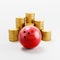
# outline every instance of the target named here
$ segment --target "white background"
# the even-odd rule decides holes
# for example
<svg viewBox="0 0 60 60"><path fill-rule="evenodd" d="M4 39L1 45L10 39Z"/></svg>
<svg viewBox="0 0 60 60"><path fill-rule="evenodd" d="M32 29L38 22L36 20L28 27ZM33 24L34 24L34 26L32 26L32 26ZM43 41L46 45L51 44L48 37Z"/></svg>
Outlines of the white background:
<svg viewBox="0 0 60 60"><path fill-rule="evenodd" d="M60 0L0 0L0 60L60 60ZM23 49L19 42L14 42L16 43L9 42L8 35L8 29L11 28L15 28L15 18L18 17L24 17L26 12L34 12L36 14L35 17L36 20L44 20L45 22L45 29L51 30L52 34L52 38L51 42L44 42L42 41L41 43L37 48L30 50Z"/></svg>

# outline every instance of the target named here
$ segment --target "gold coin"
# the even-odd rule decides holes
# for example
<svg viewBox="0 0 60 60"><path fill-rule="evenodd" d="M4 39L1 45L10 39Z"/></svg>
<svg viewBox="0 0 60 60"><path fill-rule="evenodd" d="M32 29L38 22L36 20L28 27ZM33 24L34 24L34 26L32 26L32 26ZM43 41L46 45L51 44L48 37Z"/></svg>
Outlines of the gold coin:
<svg viewBox="0 0 60 60"><path fill-rule="evenodd" d="M9 41L13 42L18 41L18 30L9 30Z"/></svg>
<svg viewBox="0 0 60 60"><path fill-rule="evenodd" d="M24 25L24 21L25 23L24 18L16 18L16 27L17 29L21 29Z"/></svg>
<svg viewBox="0 0 60 60"><path fill-rule="evenodd" d="M24 18L16 18L16 23L22 23L20 24L24 23Z"/></svg>
<svg viewBox="0 0 60 60"><path fill-rule="evenodd" d="M35 18L35 13L26 13L26 17L29 18Z"/></svg>
<svg viewBox="0 0 60 60"><path fill-rule="evenodd" d="M45 41L50 41L51 39L51 32L49 31L42 31L42 40Z"/></svg>
<svg viewBox="0 0 60 60"><path fill-rule="evenodd" d="M33 23L33 21L35 18L35 13L26 13L26 23Z"/></svg>
<svg viewBox="0 0 60 60"><path fill-rule="evenodd" d="M44 21L34 21L34 24L38 29L43 30L44 28Z"/></svg>
<svg viewBox="0 0 60 60"><path fill-rule="evenodd" d="M26 19L26 23L33 23L34 20L30 19Z"/></svg>
<svg viewBox="0 0 60 60"><path fill-rule="evenodd" d="M31 26L29 25L34 26L34 24L32 23L26 23L25 26Z"/></svg>

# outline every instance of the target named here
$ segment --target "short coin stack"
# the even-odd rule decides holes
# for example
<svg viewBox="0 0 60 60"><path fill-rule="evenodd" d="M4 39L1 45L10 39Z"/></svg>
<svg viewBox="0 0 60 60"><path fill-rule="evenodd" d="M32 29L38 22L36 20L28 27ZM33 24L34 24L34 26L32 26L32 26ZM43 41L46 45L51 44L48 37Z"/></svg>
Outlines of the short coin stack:
<svg viewBox="0 0 60 60"><path fill-rule="evenodd" d="M50 41L51 39L51 32L49 31L42 31L42 40L45 41Z"/></svg>
<svg viewBox="0 0 60 60"><path fill-rule="evenodd" d="M12 42L16 42L18 39L18 30L17 29L15 30L9 30L9 40Z"/></svg>
<svg viewBox="0 0 60 60"><path fill-rule="evenodd" d="M35 20L35 13L26 13L26 16L23 18L16 18L16 30L9 30L9 40L12 42L18 41L18 34L21 29L25 26L29 26L29 25L37 27L41 32L42 34L42 40L45 41L50 41L51 39L51 32L49 31L45 31L44 28L44 21L40 21L39 19L39 21Z"/></svg>

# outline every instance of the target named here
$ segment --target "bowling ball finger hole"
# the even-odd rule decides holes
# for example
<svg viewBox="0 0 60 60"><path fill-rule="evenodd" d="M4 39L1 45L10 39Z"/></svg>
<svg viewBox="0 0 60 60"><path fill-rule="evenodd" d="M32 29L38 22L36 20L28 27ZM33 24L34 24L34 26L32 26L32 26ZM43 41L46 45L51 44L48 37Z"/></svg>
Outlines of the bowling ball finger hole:
<svg viewBox="0 0 60 60"><path fill-rule="evenodd" d="M30 34L30 32L27 33Z"/></svg>
<svg viewBox="0 0 60 60"><path fill-rule="evenodd" d="M26 33L26 31L23 32Z"/></svg>
<svg viewBox="0 0 60 60"><path fill-rule="evenodd" d="M36 24L33 25L36 26Z"/></svg>
<svg viewBox="0 0 60 60"><path fill-rule="evenodd" d="M23 37L26 38L26 36Z"/></svg>

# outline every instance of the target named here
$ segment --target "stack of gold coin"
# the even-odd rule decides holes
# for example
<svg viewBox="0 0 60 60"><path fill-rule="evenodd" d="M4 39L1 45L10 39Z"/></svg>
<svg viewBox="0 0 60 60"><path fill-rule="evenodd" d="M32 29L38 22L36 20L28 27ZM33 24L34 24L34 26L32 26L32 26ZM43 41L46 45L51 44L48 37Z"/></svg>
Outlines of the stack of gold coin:
<svg viewBox="0 0 60 60"><path fill-rule="evenodd" d="M35 13L26 13L26 23L33 23L35 18Z"/></svg>
<svg viewBox="0 0 60 60"><path fill-rule="evenodd" d="M12 42L18 41L18 29L16 30L9 30L9 40Z"/></svg>
<svg viewBox="0 0 60 60"><path fill-rule="evenodd" d="M33 26L34 26L34 23L26 23L25 26L30 26L28 25Z"/></svg>
<svg viewBox="0 0 60 60"><path fill-rule="evenodd" d="M16 28L20 30L24 25L24 18L16 18Z"/></svg>
<svg viewBox="0 0 60 60"><path fill-rule="evenodd" d="M34 25L40 30L43 30L44 28L44 21L34 21Z"/></svg>
<svg viewBox="0 0 60 60"><path fill-rule="evenodd" d="M50 41L51 39L51 32L49 31L42 31L42 40L45 41Z"/></svg>

